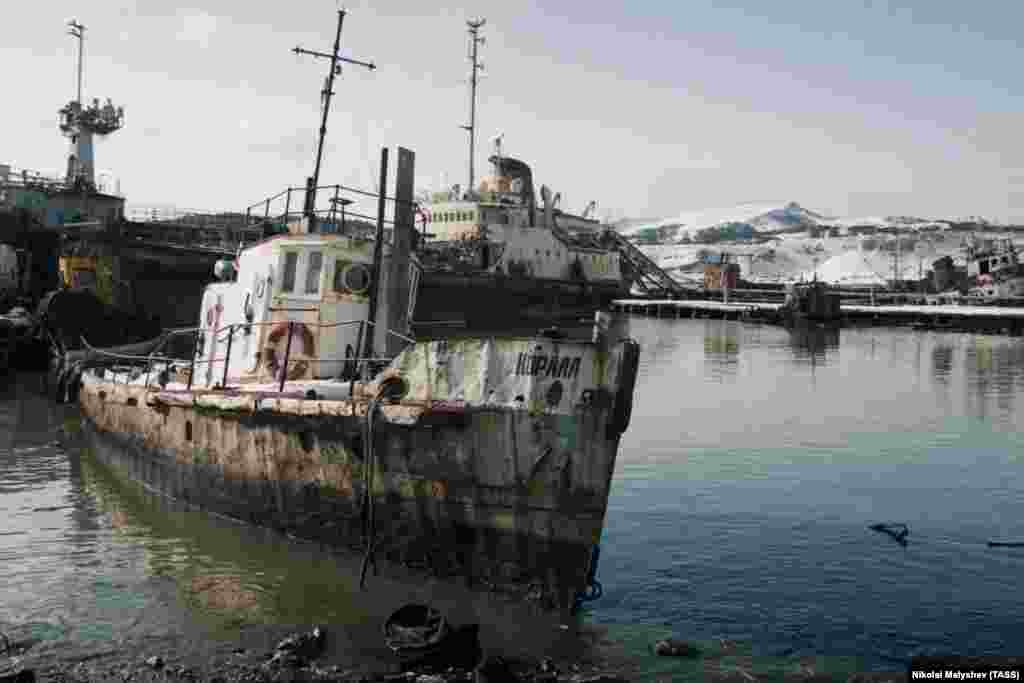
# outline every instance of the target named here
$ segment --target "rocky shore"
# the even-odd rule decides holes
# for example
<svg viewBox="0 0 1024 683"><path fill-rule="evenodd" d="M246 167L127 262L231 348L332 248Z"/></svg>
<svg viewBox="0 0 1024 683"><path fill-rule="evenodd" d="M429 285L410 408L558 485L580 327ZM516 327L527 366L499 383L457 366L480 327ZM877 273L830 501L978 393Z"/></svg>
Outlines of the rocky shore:
<svg viewBox="0 0 1024 683"><path fill-rule="evenodd" d="M214 642L177 635L147 639L143 642L123 642L111 647L89 650L62 651L58 645L26 641L0 641L0 683L32 683L39 680L60 683L90 683L97 680L124 683L277 683L307 681L336 681L340 683L453 683L467 681L477 683L621 683L636 679L626 671L609 671L607 665L591 662L555 662L550 659L537 660L483 654L474 625L459 630L445 648L427 657L403 663L396 659L358 668L336 663L347 658L329 648L328 630L321 627L288 635L267 648L261 644L280 630L272 628L261 633L249 633L237 642Z"/></svg>
<svg viewBox="0 0 1024 683"><path fill-rule="evenodd" d="M122 643L116 648L64 653L32 642L0 642L0 683L30 683L48 681L59 683L91 683L97 680L124 683L268 683L331 681L342 683L623 683L637 681L660 683L685 680L736 683L783 681L790 683L901 683L906 680L906 672L857 673L840 676L816 671L813 658L786 673L758 671L750 657L730 656L730 643L725 641L712 652L685 641L665 640L652 644L652 655L685 659L695 664L684 673L644 675L624 662L543 660L483 653L473 626L469 626L443 651L415 662L381 661L378 667L356 669L336 663L338 656L330 651L326 630L320 627L286 636L267 648L249 638L247 644L194 640L170 635L158 641ZM265 639L272 634L265 632L254 639Z"/></svg>

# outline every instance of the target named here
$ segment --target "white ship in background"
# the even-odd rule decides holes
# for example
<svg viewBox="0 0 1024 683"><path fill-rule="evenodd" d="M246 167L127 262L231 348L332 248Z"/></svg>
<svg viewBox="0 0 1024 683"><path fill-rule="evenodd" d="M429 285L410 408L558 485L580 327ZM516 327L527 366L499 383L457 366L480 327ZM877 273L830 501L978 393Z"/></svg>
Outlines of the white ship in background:
<svg viewBox="0 0 1024 683"><path fill-rule="evenodd" d="M1006 238L990 239L979 239L972 236L966 248L968 281L970 286L969 294L990 298L1024 297L1024 264L1020 263L1019 254L1011 239Z"/></svg>
<svg viewBox="0 0 1024 683"><path fill-rule="evenodd" d="M457 185L434 194L421 206L424 234L418 253L424 268L414 325L422 331L436 329L439 324L449 329L480 330L560 320L588 316L613 300L628 296L637 270L630 261L639 259L640 269L654 267L611 228L590 217L597 205L591 201L581 215L573 215L559 208L561 196L543 185L536 192L530 165L502 153L501 136L494 138L493 173L475 182L476 88L479 69L478 46L484 42L479 33L484 21L469 22L471 72L470 123L463 128L469 133L469 182L465 189Z"/></svg>

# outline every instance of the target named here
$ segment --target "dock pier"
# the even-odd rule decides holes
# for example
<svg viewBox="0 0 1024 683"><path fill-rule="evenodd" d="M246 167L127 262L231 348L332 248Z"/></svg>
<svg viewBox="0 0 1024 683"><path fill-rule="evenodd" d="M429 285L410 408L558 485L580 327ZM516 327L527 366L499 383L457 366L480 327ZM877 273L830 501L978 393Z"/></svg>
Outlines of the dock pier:
<svg viewBox="0 0 1024 683"><path fill-rule="evenodd" d="M840 307L840 319L834 323L843 326L879 326L912 327L916 329L1024 336L1024 307L964 305L864 305L842 303ZM640 299L622 299L613 302L613 309L618 312L661 318L704 318L738 320L754 322L774 323L779 321L780 303L754 302L728 303L708 300Z"/></svg>

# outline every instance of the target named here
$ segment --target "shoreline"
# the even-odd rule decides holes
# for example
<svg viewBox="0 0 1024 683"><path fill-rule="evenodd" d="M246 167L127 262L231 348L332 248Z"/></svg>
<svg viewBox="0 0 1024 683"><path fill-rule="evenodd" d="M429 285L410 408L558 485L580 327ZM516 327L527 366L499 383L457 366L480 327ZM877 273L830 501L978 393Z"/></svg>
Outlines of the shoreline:
<svg viewBox="0 0 1024 683"><path fill-rule="evenodd" d="M345 683L388 683L392 682L453 683L457 681L512 681L558 683L623 683L640 679L627 663L588 657L583 660L524 657L501 646L477 650L478 657L471 655L474 665L463 656L466 643L461 641L443 658L403 668L397 657L378 656L370 660L344 646L350 645L342 628L322 627L326 636L322 651L288 650L285 644L304 640L312 629L270 625L243 626L233 638L212 639L200 631L143 636L114 643L77 644L67 641L26 642L10 636L14 656L0 655L0 681L82 683L95 681L142 682L150 681L217 682L339 681Z"/></svg>
<svg viewBox="0 0 1024 683"><path fill-rule="evenodd" d="M274 626L243 627L234 639L209 640L200 633L173 633L120 642L114 648L107 644L88 649L71 646L73 652L61 652L70 644L53 642L40 646L33 646L11 659L0 656L0 681L75 683L114 681L121 683L175 682L190 683L274 683L286 681L335 681L342 683L454 683L464 681L478 683L610 683L697 681L724 683L756 683L774 681L789 683L903 683L908 675L905 671L875 672L818 671L818 667L826 658L802 657L798 665L784 668L759 666L754 656L706 651L699 657L662 657L663 662L686 662L669 672L641 671L635 659L614 661L597 656L579 662L569 658L556 659L512 656L493 648L482 652L477 666L436 664L403 669L396 659L378 659L371 665L350 666L350 654L339 649L337 634L327 625L328 642L323 652L289 661L275 643L304 634L309 630Z"/></svg>

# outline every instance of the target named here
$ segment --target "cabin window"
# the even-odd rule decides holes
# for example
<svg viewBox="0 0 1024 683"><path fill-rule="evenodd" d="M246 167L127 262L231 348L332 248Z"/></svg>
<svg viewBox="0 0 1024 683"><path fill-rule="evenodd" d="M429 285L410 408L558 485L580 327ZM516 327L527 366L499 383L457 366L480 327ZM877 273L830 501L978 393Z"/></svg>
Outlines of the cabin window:
<svg viewBox="0 0 1024 683"><path fill-rule="evenodd" d="M294 292L297 269L298 257L298 252L287 252L285 255L285 260L282 279L281 292Z"/></svg>
<svg viewBox="0 0 1024 683"><path fill-rule="evenodd" d="M323 256L322 252L314 251L309 254L309 260L306 273L305 294L319 294L321 270L322 271Z"/></svg>

